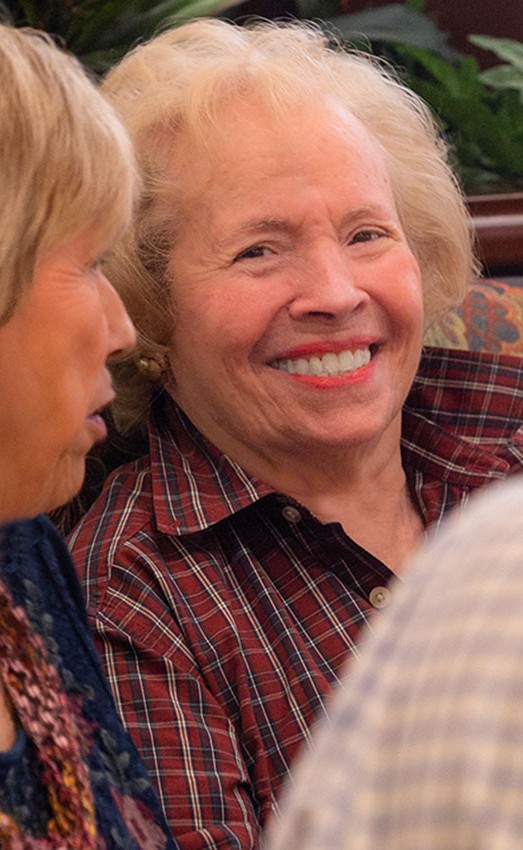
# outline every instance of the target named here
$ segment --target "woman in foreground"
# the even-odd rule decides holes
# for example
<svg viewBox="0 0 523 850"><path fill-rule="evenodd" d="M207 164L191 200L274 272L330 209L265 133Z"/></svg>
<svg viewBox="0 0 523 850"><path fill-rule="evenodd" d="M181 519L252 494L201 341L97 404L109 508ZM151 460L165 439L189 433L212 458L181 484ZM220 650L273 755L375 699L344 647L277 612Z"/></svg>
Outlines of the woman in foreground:
<svg viewBox="0 0 523 850"><path fill-rule="evenodd" d="M114 398L106 361L129 352L134 344L134 330L121 302L101 270L100 261L131 212L136 183L132 146L114 113L74 60L62 53L43 34L0 26L0 179L2 202L0 209L0 470L0 784L0 847L16 850L172 849L154 792L137 755L118 718L87 631L83 602L72 563L53 525L38 513L55 508L75 494L83 481L85 453L106 434L101 412Z"/></svg>

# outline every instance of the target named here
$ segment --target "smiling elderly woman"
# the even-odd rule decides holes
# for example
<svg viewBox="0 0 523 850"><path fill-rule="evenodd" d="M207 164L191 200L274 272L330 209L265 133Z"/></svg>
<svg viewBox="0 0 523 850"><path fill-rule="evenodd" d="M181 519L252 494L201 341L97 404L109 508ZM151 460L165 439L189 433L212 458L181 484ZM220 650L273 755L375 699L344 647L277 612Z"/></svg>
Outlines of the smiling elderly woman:
<svg viewBox="0 0 523 850"><path fill-rule="evenodd" d="M424 326L463 299L474 265L464 201L446 162L446 152L425 106L370 58L334 50L314 27L260 24L244 28L218 21L199 21L165 33L130 54L107 77L105 88L135 140L145 182L137 220L109 263L113 279L139 329L138 357L118 369L117 427L127 436L149 426L145 455L115 472L70 541L83 570L92 618L115 693L129 727L160 787L173 830L182 847L253 848L275 802L280 784L374 607L387 604L389 580L425 531L477 487L522 468L515 436L523 410L521 369L515 360L436 351L421 360Z"/></svg>

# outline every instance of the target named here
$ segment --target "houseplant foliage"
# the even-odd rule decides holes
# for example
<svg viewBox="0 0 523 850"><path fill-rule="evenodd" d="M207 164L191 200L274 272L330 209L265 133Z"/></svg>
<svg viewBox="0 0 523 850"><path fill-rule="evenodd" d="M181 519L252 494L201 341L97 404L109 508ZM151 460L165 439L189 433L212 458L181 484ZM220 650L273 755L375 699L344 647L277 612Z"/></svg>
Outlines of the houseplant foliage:
<svg viewBox="0 0 523 850"><path fill-rule="evenodd" d="M505 83L500 86L496 68L482 72L476 59L469 55L450 62L441 56L429 51L408 47L397 48L397 62L401 63L406 82L432 106L440 117L447 136L453 147L455 162L468 191L480 191L508 184L523 188L523 101L516 86L508 81L516 78L516 68L504 74Z"/></svg>
<svg viewBox="0 0 523 850"><path fill-rule="evenodd" d="M329 31L334 32L348 45L369 50L389 60L396 68L408 86L422 96L438 115L445 134L452 147L454 163L467 192L471 193L508 188L523 189L523 45L516 41L477 35L469 36L470 41L480 48L493 52L504 63L483 72L474 56L457 53L449 46L447 34L439 30L424 10L424 0L407 0L403 3L391 3L350 14L350 0L298 0L300 16L324 21Z"/></svg>
<svg viewBox="0 0 523 850"><path fill-rule="evenodd" d="M300 18L318 21L348 45L369 50L387 59L396 67L406 83L423 97L436 112L452 148L456 168L467 192L509 188L523 188L523 45L515 41L471 34L470 42L495 54L502 63L483 72L474 56L459 54L449 46L447 34L439 29L426 13L423 0L405 0L350 13L351 0L293 0ZM102 74L132 46L164 27L205 15L223 15L234 6L241 11L242 0L72 0L0 0L0 20L19 26L26 25L46 30L56 36L95 73Z"/></svg>
<svg viewBox="0 0 523 850"><path fill-rule="evenodd" d="M468 37L472 43L479 47L492 52L504 62L500 65L489 69L481 73L482 80L495 87L503 89L508 88L518 90L523 101L523 44L514 40L505 38L495 38L487 36L476 36L472 35Z"/></svg>
<svg viewBox="0 0 523 850"><path fill-rule="evenodd" d="M44 30L54 35L90 69L99 74L104 72L137 42L150 36L161 27L179 23L190 18L220 13L236 4L237 0L162 0L156 3L149 0L14 0L0 0L0 21L18 26L28 26Z"/></svg>

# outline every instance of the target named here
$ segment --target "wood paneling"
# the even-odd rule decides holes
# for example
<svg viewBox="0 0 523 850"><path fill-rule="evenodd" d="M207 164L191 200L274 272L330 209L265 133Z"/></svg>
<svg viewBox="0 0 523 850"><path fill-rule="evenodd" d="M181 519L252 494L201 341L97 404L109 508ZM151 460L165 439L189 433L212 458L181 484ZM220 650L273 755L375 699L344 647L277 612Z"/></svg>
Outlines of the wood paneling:
<svg viewBox="0 0 523 850"><path fill-rule="evenodd" d="M508 274L523 274L523 191L504 194L491 194L471 196L468 201L478 242L478 253L487 273L493 276Z"/></svg>

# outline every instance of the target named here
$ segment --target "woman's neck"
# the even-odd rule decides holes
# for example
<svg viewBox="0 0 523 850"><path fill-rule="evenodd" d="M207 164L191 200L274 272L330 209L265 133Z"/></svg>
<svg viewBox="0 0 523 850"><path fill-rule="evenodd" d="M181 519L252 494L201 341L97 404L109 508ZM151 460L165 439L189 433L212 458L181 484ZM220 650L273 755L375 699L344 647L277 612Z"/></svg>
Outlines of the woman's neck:
<svg viewBox="0 0 523 850"><path fill-rule="evenodd" d="M339 481L328 490L318 488L290 494L303 504L322 522L339 522L348 536L363 548L378 558L396 573L401 572L404 563L423 536L424 526L419 510L412 500L405 474L400 461L380 469L371 469L365 474L346 479L343 486Z"/></svg>
<svg viewBox="0 0 523 850"><path fill-rule="evenodd" d="M278 463L258 457L251 465L242 465L250 474L277 490L286 494L305 506L322 522L339 522L348 536L365 549L380 559L394 572L400 572L404 563L423 535L424 527L419 509L412 500L401 458L399 435L397 439L374 446L337 452L330 450L315 457L311 452L308 456L280 457Z"/></svg>

